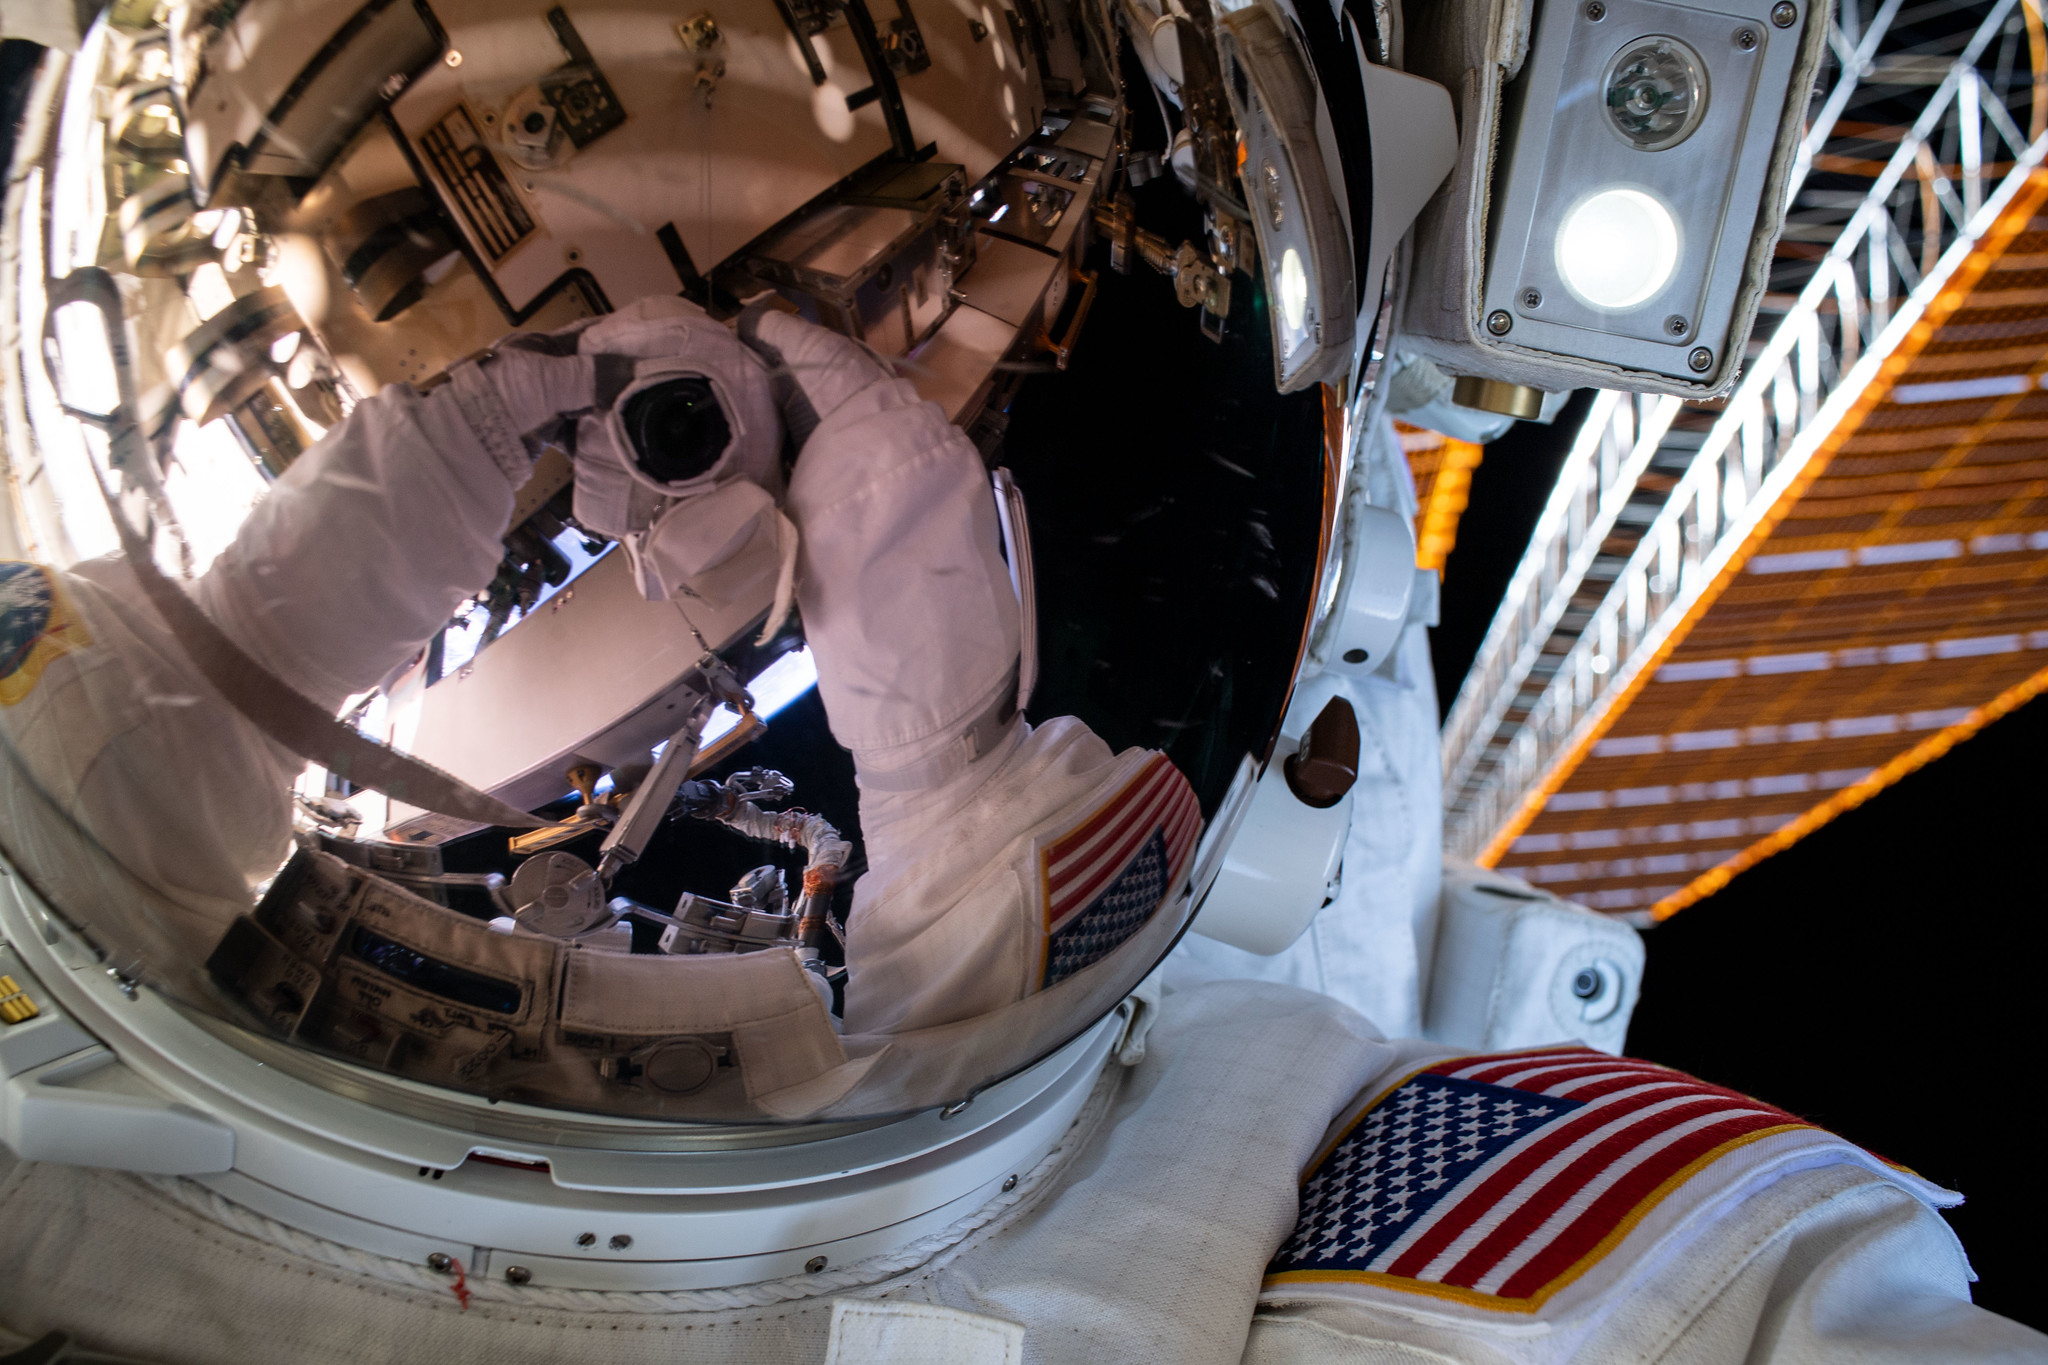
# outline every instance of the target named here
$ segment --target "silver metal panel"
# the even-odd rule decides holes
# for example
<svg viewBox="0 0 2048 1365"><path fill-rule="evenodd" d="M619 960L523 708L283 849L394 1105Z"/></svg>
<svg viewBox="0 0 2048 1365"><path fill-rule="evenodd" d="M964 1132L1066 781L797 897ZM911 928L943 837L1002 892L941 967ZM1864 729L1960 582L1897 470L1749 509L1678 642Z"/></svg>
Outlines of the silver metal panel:
<svg viewBox="0 0 2048 1365"><path fill-rule="evenodd" d="M1708 10L1650 0L1607 0L1601 21L1588 20L1589 7L1556 7L1543 23L1524 75L1527 86L1515 156L1498 206L1497 234L1484 296L1484 313L1510 312L1515 342L1689 379L1699 378L1686 357L1693 347L1705 343L1718 359L1727 342L1755 216L1745 208L1758 200L1773 149L1771 139L1754 135L1758 124L1773 122L1798 52L1799 30L1773 27L1770 0L1737 0L1724 9ZM1680 228L1678 264L1670 282L1640 306L1606 311L1575 300L1561 279L1552 248L1555 233L1581 197L1608 186L1645 190L1670 208ZM1611 126L1601 107L1607 65L1641 37L1661 34L1677 37L1702 54L1709 74L1709 96L1699 126L1681 143L1660 151L1637 151ZM1757 36L1757 49L1744 53L1733 40L1738 30ZM1664 326L1674 316L1688 325L1674 336ZM1527 306L1531 288L1541 302Z"/></svg>
<svg viewBox="0 0 2048 1365"><path fill-rule="evenodd" d="M415 755L526 809L567 792L565 770L578 757L607 765L646 760L651 747L672 735L695 694L689 685L704 647L689 627L692 619L712 647L728 645L753 624L770 605L777 562L771 535L742 552L734 574L742 586L722 611L698 603L648 602L634 586L625 552L617 547L453 674L426 689L410 748Z"/></svg>

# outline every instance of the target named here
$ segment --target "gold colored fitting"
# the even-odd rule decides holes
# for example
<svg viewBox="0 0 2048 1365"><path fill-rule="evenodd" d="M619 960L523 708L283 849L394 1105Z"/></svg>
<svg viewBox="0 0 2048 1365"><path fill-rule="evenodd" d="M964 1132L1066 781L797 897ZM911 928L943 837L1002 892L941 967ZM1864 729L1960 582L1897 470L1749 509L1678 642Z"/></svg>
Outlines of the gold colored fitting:
<svg viewBox="0 0 2048 1365"><path fill-rule="evenodd" d="M11 976L0 975L0 1021L10 1025L27 1021L40 1013L39 1007L25 994Z"/></svg>
<svg viewBox="0 0 2048 1365"><path fill-rule="evenodd" d="M1526 420L1540 416L1544 395L1542 390L1527 386L1468 376L1457 378L1452 393L1452 402L1457 405Z"/></svg>

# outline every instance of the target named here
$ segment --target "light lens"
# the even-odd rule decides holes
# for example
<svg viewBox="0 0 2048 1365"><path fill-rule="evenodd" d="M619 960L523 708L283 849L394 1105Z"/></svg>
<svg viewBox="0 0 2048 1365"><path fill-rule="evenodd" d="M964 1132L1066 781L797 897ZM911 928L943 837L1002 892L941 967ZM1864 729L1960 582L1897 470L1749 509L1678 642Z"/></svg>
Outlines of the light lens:
<svg viewBox="0 0 2048 1365"><path fill-rule="evenodd" d="M1698 126L1708 104L1705 65L1689 45L1669 36L1652 36L1629 45L1610 64L1605 81L1604 105L1611 123L1631 145L1645 151L1662 151L1683 142Z"/></svg>
<svg viewBox="0 0 2048 1365"><path fill-rule="evenodd" d="M1635 189L1613 188L1591 195L1568 214L1558 234L1555 251L1557 269L1569 289L1584 302L1598 309L1617 310L1635 307L1654 297L1670 280L1677 264L1679 243L1676 223L1670 211L1654 197Z"/></svg>
<svg viewBox="0 0 2048 1365"><path fill-rule="evenodd" d="M1282 256L1279 273L1278 293L1284 320L1289 331L1296 334L1303 330L1308 294L1308 283L1299 253L1294 247L1287 247Z"/></svg>

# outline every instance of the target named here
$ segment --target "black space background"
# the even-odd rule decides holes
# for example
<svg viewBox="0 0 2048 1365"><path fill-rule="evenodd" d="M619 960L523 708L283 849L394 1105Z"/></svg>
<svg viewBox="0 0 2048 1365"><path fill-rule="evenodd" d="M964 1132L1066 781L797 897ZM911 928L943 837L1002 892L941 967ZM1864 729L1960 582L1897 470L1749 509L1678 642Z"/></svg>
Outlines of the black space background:
<svg viewBox="0 0 2048 1365"><path fill-rule="evenodd" d="M2048 1003L2048 876L2039 865L2048 806L2048 708L2035 702L1648 934L1645 991L1630 1032L1630 1051L1762 1098L1826 1126L1967 1196L1969 1203L1948 1215L1975 1263L1979 1304L2048 1330L2048 1294L2043 1293L2048 1202L2040 1170L2048 1153L2036 1115L2043 1006ZM1589 396L1582 394L1549 429L1522 423L1486 449L1445 575L1442 624L1434 633L1439 694L1448 706L1536 520ZM14 130L38 49L25 42L0 43L0 165L10 164Z"/></svg>
<svg viewBox="0 0 2048 1365"><path fill-rule="evenodd" d="M2048 1208L2034 1056L2048 999L2048 875L2041 866L2048 798L2048 706L2037 700L1645 935L1649 964L1629 1036L1629 1052L1756 1096L1824 1126L1967 1197L1949 1216L1978 1273L1977 1303L2047 1331ZM1591 393L1581 393L1549 429L1522 422L1485 449L1444 575L1442 625L1432 634L1439 693L1447 710L1538 518Z"/></svg>

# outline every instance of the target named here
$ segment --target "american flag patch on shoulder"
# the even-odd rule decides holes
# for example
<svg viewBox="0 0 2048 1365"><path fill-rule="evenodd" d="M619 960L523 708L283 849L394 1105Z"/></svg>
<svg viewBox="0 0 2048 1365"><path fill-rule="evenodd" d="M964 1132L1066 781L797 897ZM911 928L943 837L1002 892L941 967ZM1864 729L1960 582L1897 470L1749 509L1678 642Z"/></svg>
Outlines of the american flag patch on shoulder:
<svg viewBox="0 0 2048 1365"><path fill-rule="evenodd" d="M1047 937L1041 986L1051 986L1103 958L1137 932L1179 884L1191 861L1201 823L1199 805L1186 779L1163 754L1153 754L1116 793L1072 828L1040 847L1039 864Z"/></svg>
<svg viewBox="0 0 2048 1365"><path fill-rule="evenodd" d="M1521 1053L1457 1058L1414 1072L1370 1102L1312 1162L1303 1183L1297 1227L1267 1268L1266 1288L1351 1285L1423 1294L1497 1311L1532 1313L1592 1269L1671 1196L1689 1186L1726 1186L1700 1176L1741 1149L1764 1158L1767 1144L1836 1148L1880 1169L1874 1158L1789 1113L1661 1066L1569 1045Z"/></svg>

